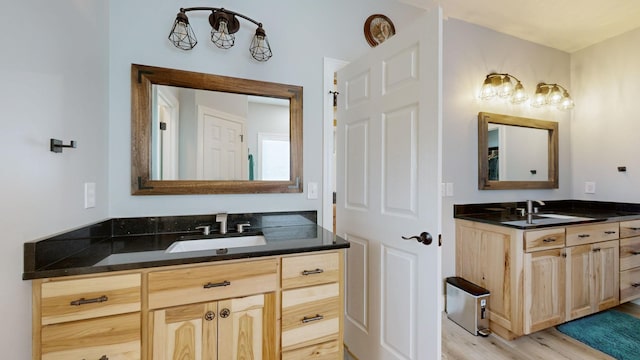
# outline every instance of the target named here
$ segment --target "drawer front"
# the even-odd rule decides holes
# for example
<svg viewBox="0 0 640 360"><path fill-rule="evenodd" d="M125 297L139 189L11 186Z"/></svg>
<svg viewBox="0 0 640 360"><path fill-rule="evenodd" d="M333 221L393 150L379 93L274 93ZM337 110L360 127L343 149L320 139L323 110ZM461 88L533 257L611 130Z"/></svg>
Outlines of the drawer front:
<svg viewBox="0 0 640 360"><path fill-rule="evenodd" d="M283 352L282 356L282 360L342 360L342 353L338 339L305 347L299 349Z"/></svg>
<svg viewBox="0 0 640 360"><path fill-rule="evenodd" d="M554 229L544 230L528 231L524 233L524 250L528 252L552 249L557 248L561 248L565 246L565 228L556 228Z"/></svg>
<svg viewBox="0 0 640 360"><path fill-rule="evenodd" d="M640 298L640 268L632 269L620 272L620 303L622 303L634 300Z"/></svg>
<svg viewBox="0 0 640 360"><path fill-rule="evenodd" d="M326 254L307 255L303 256L287 257L282 259L282 288L287 289L305 286L334 282L338 281L340 276L339 269L339 261L340 257L338 253L324 253Z"/></svg>
<svg viewBox="0 0 640 360"><path fill-rule="evenodd" d="M282 343L283 351L329 340L339 335L340 321L340 310L339 283L333 283L322 285L284 291L282 295Z"/></svg>
<svg viewBox="0 0 640 360"><path fill-rule="evenodd" d="M41 345L42 353L41 360L99 359L103 357L114 360L139 360L141 348L140 335L140 312L123 315L119 315L68 323L48 325L42 328L42 341Z"/></svg>
<svg viewBox="0 0 640 360"><path fill-rule="evenodd" d="M277 259L270 259L240 263L213 265L153 272L148 273L148 290L149 308L154 309L186 304L238 297L274 291L277 289Z"/></svg>
<svg viewBox="0 0 640 360"><path fill-rule="evenodd" d="M140 274L121 275L46 282L41 283L41 309L42 325L87 319L131 312L140 311L141 278Z"/></svg>
<svg viewBox="0 0 640 360"><path fill-rule="evenodd" d="M626 238L620 240L620 270L626 270L640 266L640 237L634 237L632 238Z"/></svg>
<svg viewBox="0 0 640 360"><path fill-rule="evenodd" d="M640 220L635 220L631 221L628 221L620 222L620 238L625 238L629 237L640 236Z"/></svg>
<svg viewBox="0 0 640 360"><path fill-rule="evenodd" d="M584 225L566 228L566 245L571 246L594 243L596 242L619 239L619 223L604 223L606 224Z"/></svg>

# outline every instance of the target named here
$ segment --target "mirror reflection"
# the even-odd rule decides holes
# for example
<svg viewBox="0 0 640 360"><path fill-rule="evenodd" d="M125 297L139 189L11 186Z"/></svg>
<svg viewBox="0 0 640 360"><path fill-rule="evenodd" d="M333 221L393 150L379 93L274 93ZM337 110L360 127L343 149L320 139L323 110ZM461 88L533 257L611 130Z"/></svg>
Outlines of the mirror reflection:
<svg viewBox="0 0 640 360"><path fill-rule="evenodd" d="M478 116L478 188L486 190L511 189L539 189L558 188L558 124L554 122L504 115L480 112Z"/></svg>
<svg viewBox="0 0 640 360"><path fill-rule="evenodd" d="M151 133L152 150L151 157L151 180L262 180L269 181L288 180L290 176L290 116L289 99L285 99L196 89L162 85L152 85L152 103L153 107Z"/></svg>
<svg viewBox="0 0 640 360"><path fill-rule="evenodd" d="M488 128L488 146L487 150L488 172L488 180L493 181L546 181L548 177L548 161L549 157L548 144L548 130L499 124L489 123Z"/></svg>

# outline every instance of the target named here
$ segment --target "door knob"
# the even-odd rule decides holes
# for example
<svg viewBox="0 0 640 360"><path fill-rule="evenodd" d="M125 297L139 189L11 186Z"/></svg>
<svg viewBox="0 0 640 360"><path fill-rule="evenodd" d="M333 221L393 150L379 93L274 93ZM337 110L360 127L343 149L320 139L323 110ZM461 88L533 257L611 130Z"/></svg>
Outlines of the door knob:
<svg viewBox="0 0 640 360"><path fill-rule="evenodd" d="M406 240L410 240L414 239L419 242L425 245L429 245L432 243L433 239L431 235L427 232L423 232L418 236L414 236L408 237L402 236L402 239Z"/></svg>

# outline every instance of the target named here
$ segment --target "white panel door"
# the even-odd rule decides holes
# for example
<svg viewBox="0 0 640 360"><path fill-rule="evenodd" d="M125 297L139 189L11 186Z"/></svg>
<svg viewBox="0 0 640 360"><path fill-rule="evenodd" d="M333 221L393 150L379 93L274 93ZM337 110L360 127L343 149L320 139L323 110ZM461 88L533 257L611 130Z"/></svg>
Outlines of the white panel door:
<svg viewBox="0 0 640 360"><path fill-rule="evenodd" d="M220 112L203 106L199 106L199 127L198 134L200 134L197 158L197 171L198 179L205 180L247 180L248 164L247 157L244 145L245 120L236 116Z"/></svg>
<svg viewBox="0 0 640 360"><path fill-rule="evenodd" d="M441 273L439 240L441 200L439 190L441 179L441 9L433 9L398 34L373 49L362 58L353 62L338 72L339 94L337 140L337 233L352 241L346 259L345 344L359 360L433 360L441 358L441 330L439 301L443 287Z"/></svg>

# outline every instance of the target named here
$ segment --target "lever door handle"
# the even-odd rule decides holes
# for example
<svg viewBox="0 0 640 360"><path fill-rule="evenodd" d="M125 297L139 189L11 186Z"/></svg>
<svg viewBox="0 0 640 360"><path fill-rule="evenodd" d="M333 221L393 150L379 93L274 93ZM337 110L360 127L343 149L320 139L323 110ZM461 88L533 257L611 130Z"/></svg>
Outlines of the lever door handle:
<svg viewBox="0 0 640 360"><path fill-rule="evenodd" d="M425 245L429 245L432 243L433 239L431 235L427 232L423 232L418 236L414 236L408 237L402 236L402 239L406 240L410 240L414 239L419 242Z"/></svg>

